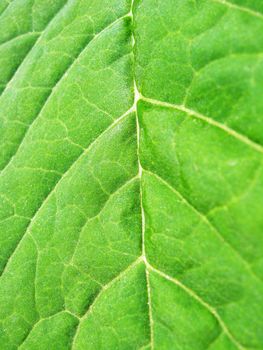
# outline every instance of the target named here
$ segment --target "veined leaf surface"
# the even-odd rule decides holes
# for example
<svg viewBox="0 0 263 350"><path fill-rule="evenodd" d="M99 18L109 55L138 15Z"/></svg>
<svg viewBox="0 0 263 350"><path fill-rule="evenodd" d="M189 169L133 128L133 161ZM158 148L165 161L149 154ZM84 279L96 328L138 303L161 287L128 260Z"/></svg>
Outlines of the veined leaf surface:
<svg viewBox="0 0 263 350"><path fill-rule="evenodd" d="M263 170L262 166L263 140L263 3L258 0L85 0L0 0L0 250L0 349L51 350L137 349L214 350L263 349Z"/></svg>

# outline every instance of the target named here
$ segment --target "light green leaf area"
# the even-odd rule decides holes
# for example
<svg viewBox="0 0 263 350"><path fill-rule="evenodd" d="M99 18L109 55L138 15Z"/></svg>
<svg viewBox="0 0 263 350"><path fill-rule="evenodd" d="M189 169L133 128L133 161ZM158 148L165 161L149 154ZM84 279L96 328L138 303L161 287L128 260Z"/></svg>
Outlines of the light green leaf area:
<svg viewBox="0 0 263 350"><path fill-rule="evenodd" d="M0 0L0 350L101 350L263 350L263 89L263 2L258 0L56 0Z"/></svg>

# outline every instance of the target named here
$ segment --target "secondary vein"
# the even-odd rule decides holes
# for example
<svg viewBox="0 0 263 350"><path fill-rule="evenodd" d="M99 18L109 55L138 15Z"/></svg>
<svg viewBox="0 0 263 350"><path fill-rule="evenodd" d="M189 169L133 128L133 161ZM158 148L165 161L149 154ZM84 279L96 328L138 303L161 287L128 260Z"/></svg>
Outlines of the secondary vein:
<svg viewBox="0 0 263 350"><path fill-rule="evenodd" d="M197 119L199 119L209 124L222 130L238 140L252 148L258 152L263 153L263 146L253 141L246 136L243 135L232 129L226 125L218 122L213 119L203 115L202 114L183 105L179 105L161 101L154 99L141 96L141 99L151 104L160 106L177 110L184 112L191 117L193 117Z"/></svg>
<svg viewBox="0 0 263 350"><path fill-rule="evenodd" d="M245 349L234 337L229 330L226 325L217 312L214 308L207 303L201 298L192 290L183 284L183 283L176 279L166 274L153 266L147 262L147 265L148 269L156 273L162 277L177 285L193 298L196 300L208 310L218 321L221 327L230 340L236 345L239 350L245 350Z"/></svg>
<svg viewBox="0 0 263 350"><path fill-rule="evenodd" d="M61 182L67 175L74 166L79 159L87 154L89 151L101 138L104 135L110 130L113 128L120 122L129 115L132 111L132 109L127 110L122 116L117 119L107 128L85 149L81 152L79 156L75 159L71 165L67 170L61 177L57 182L53 188L48 194L34 214L29 223L24 234L22 236L20 240L17 244L14 250L9 257L3 270L0 276L1 277L7 269L10 262L13 256L21 244L26 234L30 229L33 224L35 219L37 216L39 212L44 206L51 196L54 193Z"/></svg>

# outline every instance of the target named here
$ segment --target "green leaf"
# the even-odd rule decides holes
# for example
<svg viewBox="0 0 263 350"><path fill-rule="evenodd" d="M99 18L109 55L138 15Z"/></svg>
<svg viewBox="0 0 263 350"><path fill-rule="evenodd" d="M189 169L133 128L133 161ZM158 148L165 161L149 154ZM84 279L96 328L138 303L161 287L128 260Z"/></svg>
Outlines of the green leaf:
<svg viewBox="0 0 263 350"><path fill-rule="evenodd" d="M162 350L248 350L263 349L263 170L262 164L263 142L263 54L263 3L259 0L70 0L0 0L0 290L0 349L43 350L118 350Z"/></svg>

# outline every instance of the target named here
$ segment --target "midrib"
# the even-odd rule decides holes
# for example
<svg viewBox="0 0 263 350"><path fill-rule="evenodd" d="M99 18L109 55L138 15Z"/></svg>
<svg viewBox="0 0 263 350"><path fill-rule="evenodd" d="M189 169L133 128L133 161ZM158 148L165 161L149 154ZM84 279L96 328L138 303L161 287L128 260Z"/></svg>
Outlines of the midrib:
<svg viewBox="0 0 263 350"><path fill-rule="evenodd" d="M137 87L135 71L135 62L136 58L135 51L136 42L134 32L134 26L132 26L132 33L133 55L133 76L134 96L134 100L133 109L136 115L137 142L137 147L138 169L138 175L140 183L140 195L141 217L142 241L142 259L145 265L146 278L146 282L148 302L149 313L150 335L150 344L151 350L155 349L154 348L154 341L153 322L152 309L151 296L151 292L149 276L149 271L146 257L145 246L145 215L143 205L142 177L143 168L142 168L140 160L140 128L137 108L137 104L141 97ZM134 0L132 0L131 5L130 15L133 23L134 23Z"/></svg>

